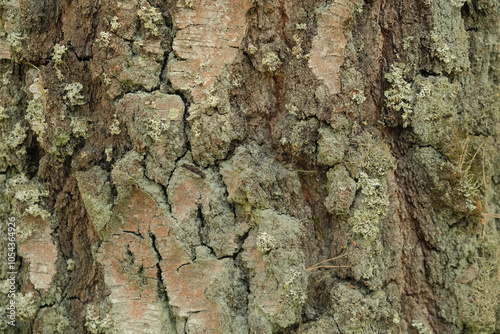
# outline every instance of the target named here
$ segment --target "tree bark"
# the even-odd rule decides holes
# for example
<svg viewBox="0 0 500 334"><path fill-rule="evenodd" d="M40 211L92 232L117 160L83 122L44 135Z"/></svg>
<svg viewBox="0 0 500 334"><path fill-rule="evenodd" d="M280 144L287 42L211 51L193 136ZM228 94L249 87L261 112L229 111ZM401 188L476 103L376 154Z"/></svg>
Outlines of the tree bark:
<svg viewBox="0 0 500 334"><path fill-rule="evenodd" d="M58 0L52 1L0 0L0 177L1 333L500 333L500 144L500 2L496 0L220 0ZM15 267L9 267L11 249L15 237ZM15 302L15 327L9 318L11 301ZM15 234L7 225L15 218Z"/></svg>

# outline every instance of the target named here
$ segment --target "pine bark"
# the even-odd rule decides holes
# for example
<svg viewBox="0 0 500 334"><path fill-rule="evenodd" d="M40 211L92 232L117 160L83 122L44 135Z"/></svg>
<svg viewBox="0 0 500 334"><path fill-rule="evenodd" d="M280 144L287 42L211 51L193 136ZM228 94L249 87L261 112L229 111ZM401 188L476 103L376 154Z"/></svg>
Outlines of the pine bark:
<svg viewBox="0 0 500 334"><path fill-rule="evenodd" d="M0 250L0 287L1 333L309 333L500 333L500 11L499 0L233 0L211 1L185 0L5 0L0 2ZM9 325L9 221L16 219L16 324Z"/></svg>

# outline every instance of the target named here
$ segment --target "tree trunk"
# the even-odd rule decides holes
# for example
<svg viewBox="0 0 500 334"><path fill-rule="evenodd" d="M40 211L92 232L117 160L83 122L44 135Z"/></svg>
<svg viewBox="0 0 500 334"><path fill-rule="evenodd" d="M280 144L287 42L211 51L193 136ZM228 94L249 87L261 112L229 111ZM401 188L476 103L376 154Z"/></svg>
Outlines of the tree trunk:
<svg viewBox="0 0 500 334"><path fill-rule="evenodd" d="M218 1L186 0L4 0L0 2L1 21L0 55L1 95L0 118L1 317L0 332L5 333L451 333L500 333L500 144L500 0L222 0ZM9 268L9 260L13 242L17 245L15 266ZM15 218L16 231L7 229ZM14 311L15 327L9 316Z"/></svg>

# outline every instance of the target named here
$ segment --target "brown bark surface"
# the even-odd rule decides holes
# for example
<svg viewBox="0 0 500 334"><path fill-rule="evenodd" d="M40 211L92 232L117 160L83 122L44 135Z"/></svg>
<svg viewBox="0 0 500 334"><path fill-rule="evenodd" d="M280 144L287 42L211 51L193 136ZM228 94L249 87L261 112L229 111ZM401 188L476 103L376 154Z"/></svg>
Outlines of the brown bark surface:
<svg viewBox="0 0 500 334"><path fill-rule="evenodd" d="M496 0L230 0L214 1L192 0L0 0L0 218L0 333L165 333L170 334L307 333L500 333L500 2ZM9 323L10 284L8 219L16 218L15 326Z"/></svg>

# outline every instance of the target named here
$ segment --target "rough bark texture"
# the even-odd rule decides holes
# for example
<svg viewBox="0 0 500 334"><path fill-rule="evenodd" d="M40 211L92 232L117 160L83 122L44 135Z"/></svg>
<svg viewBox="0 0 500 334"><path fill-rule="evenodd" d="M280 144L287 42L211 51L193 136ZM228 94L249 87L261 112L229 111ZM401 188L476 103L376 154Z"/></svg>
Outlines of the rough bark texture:
<svg viewBox="0 0 500 334"><path fill-rule="evenodd" d="M0 304L2 333L352 333L500 333L500 140L500 2L496 0L215 0L1 0L0 5L0 250ZM12 329L4 316L7 299L7 216L18 221L17 327ZM343 268L309 268L315 264L339 255L345 256L321 265Z"/></svg>

